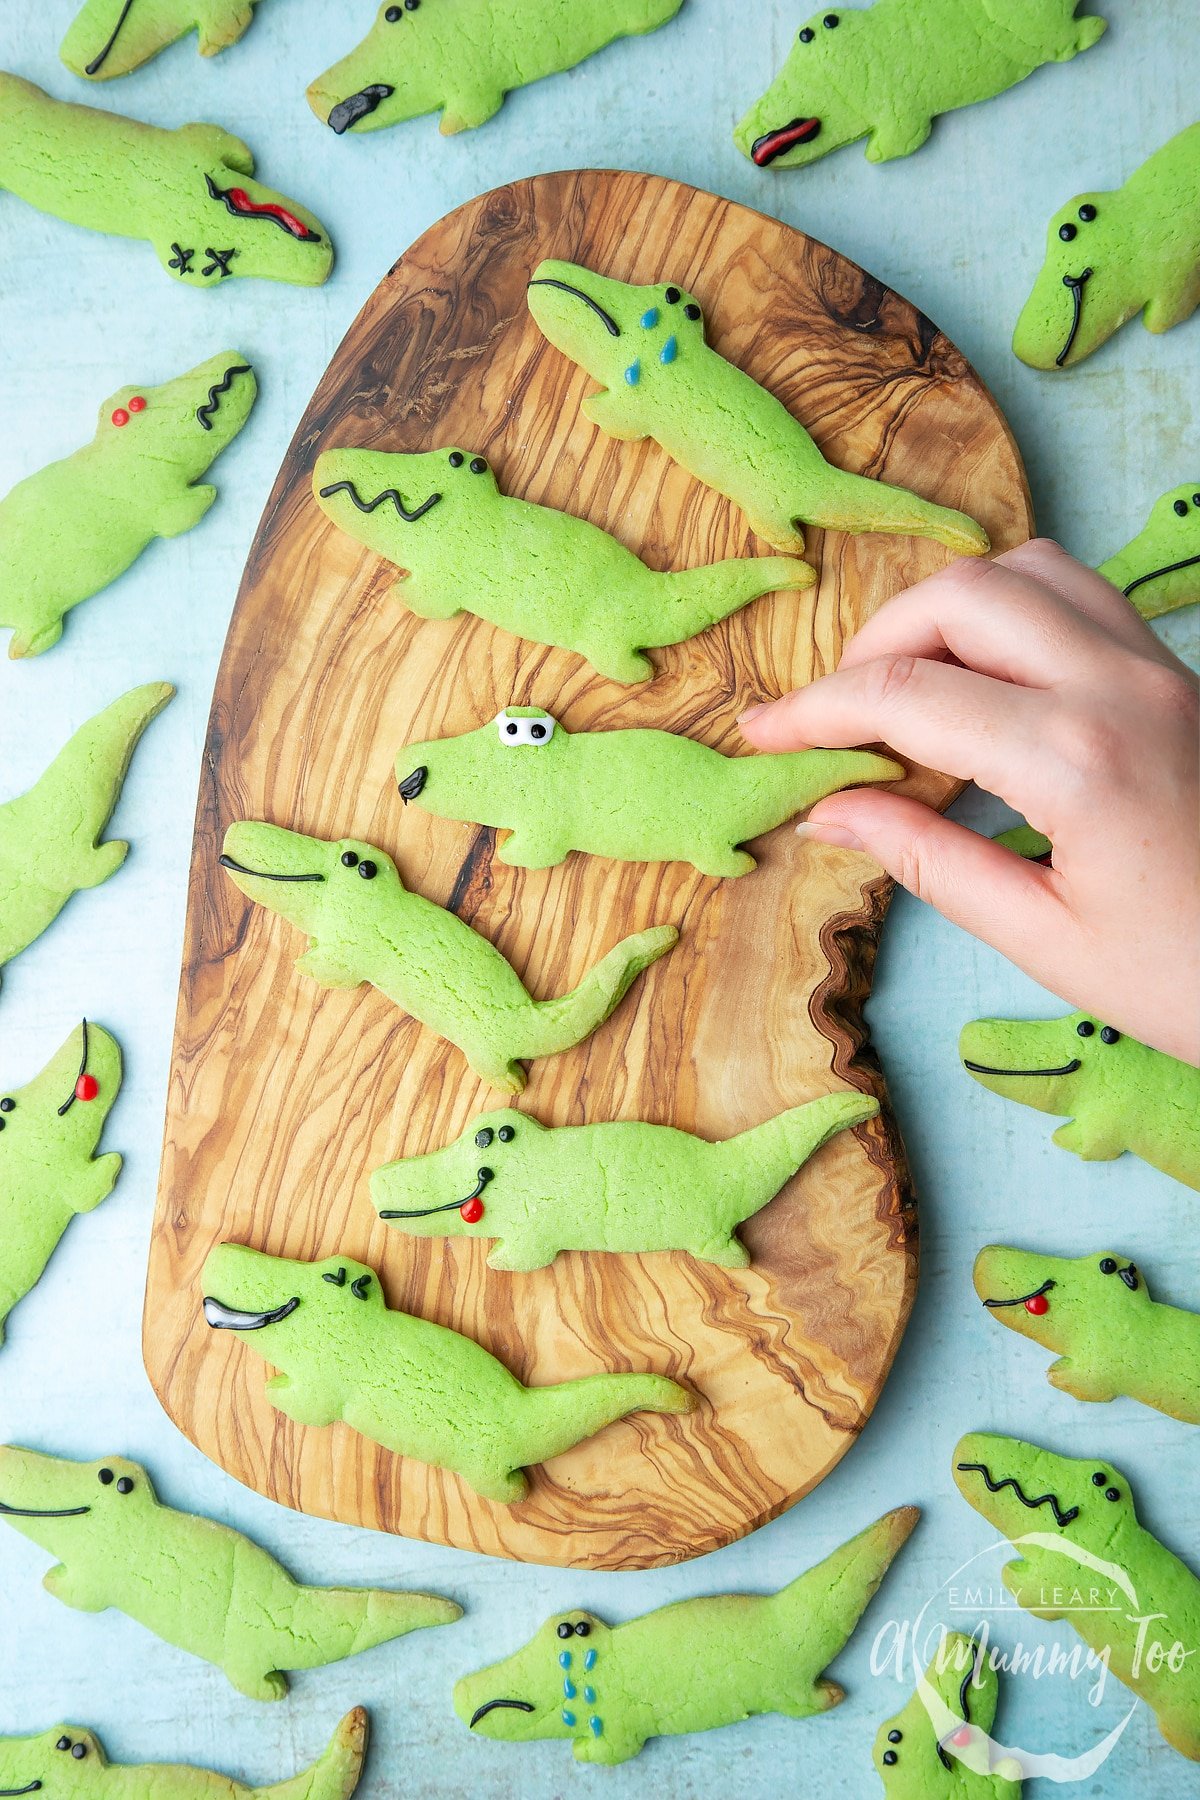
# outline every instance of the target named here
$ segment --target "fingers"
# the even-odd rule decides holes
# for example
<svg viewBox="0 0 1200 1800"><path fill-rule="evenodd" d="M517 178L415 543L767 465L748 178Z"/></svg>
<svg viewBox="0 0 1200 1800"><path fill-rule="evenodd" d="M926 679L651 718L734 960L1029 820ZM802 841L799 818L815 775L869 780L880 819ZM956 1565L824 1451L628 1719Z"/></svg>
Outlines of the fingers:
<svg viewBox="0 0 1200 1800"><path fill-rule="evenodd" d="M1129 648L1145 653L1161 650L1159 641L1131 604L1110 581L1073 557L1053 539L1036 538L996 558L997 562L1050 588L1069 606L1093 619Z"/></svg>

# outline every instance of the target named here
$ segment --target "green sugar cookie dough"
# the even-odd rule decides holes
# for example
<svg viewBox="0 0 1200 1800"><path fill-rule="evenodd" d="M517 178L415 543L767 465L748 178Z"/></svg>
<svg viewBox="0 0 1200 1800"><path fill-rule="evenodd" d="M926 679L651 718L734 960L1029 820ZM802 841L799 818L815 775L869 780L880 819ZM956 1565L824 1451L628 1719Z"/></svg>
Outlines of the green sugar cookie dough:
<svg viewBox="0 0 1200 1800"><path fill-rule="evenodd" d="M649 1739L711 1730L769 1712L800 1720L829 1710L844 1698L843 1689L822 1674L843 1647L919 1517L916 1507L902 1507L890 1512L781 1591L771 1595L730 1594L681 1601L612 1628L588 1612L573 1610L552 1617L522 1650L456 1683L453 1702L460 1720L481 1737L515 1744L554 1738L570 1741L577 1761L612 1766L637 1755Z"/></svg>
<svg viewBox="0 0 1200 1800"><path fill-rule="evenodd" d="M1073 1259L1036 1253L1002 1245L988 1245L978 1253L973 1276L976 1292L996 1320L1059 1355L1046 1374L1052 1385L1082 1401L1105 1402L1125 1394L1185 1422L1200 1424L1200 1314L1152 1300L1143 1269L1124 1255L1098 1252Z"/></svg>
<svg viewBox="0 0 1200 1800"><path fill-rule="evenodd" d="M547 260L538 265L527 291L530 311L546 338L603 386L582 404L586 418L610 436L629 441L651 438L692 475L741 507L755 533L783 552L803 551L805 524L848 532L876 531L930 537L963 554L983 554L989 547L987 535L972 519L884 483L842 471L827 463L808 432L777 398L707 344L701 308L693 297L675 285L632 286L566 262Z"/></svg>
<svg viewBox="0 0 1200 1800"><path fill-rule="evenodd" d="M1049 837L1024 822L994 835L994 841L1026 860L1047 863L1051 860L1053 846Z"/></svg>
<svg viewBox="0 0 1200 1800"><path fill-rule="evenodd" d="M350 1800L358 1784L366 1749L368 1726L367 1713L359 1706L344 1717L329 1745L316 1762L291 1779L260 1789L210 1771L179 1765L110 1765L101 1741L90 1728L68 1725L57 1726L36 1736L0 1738L0 1794L23 1794L40 1791L43 1800Z"/></svg>
<svg viewBox="0 0 1200 1800"><path fill-rule="evenodd" d="M499 110L508 91L571 68L620 37L651 32L675 16L683 0L423 0L400 0L400 4L382 4L370 33L352 52L309 85L308 100L315 114L336 133L375 130L442 109L441 133L450 134L482 125Z"/></svg>
<svg viewBox="0 0 1200 1800"><path fill-rule="evenodd" d="M1108 1459L1073 1459L1010 1437L975 1432L959 1440L953 1455L953 1477L964 1498L1021 1552L1001 1570L1003 1583L1021 1607L1042 1620L1065 1619L1114 1674L1150 1707L1166 1740L1186 1757L1200 1761L1200 1581L1184 1563L1139 1524L1129 1484ZM1088 1606L1085 1593L1099 1583L1105 1591L1105 1605Z"/></svg>
<svg viewBox="0 0 1200 1800"><path fill-rule="evenodd" d="M960 1633L948 1631L905 1707L878 1728L872 1759L889 1800L1019 1800L1023 1776L1018 1760L997 1750L989 1736L998 1705L999 1677L990 1659L982 1654L978 1643Z"/></svg>
<svg viewBox="0 0 1200 1800"><path fill-rule="evenodd" d="M679 940L675 926L652 927L619 941L568 994L536 1002L502 954L454 914L405 888L390 856L362 840L324 841L268 824L241 821L227 828L220 862L243 893L307 934L311 943L295 966L325 987L353 988L368 982L421 1023L458 1046L479 1078L508 1093L522 1092L526 1078L520 1062L561 1052L583 1041L605 1021L640 974Z"/></svg>
<svg viewBox="0 0 1200 1800"><path fill-rule="evenodd" d="M572 850L628 861L684 860L713 877L735 877L755 868L755 857L737 846L772 829L825 796L857 784L900 780L905 772L898 764L868 752L816 750L729 758L685 736L648 728L570 733L549 714L537 708L510 706L489 723L467 734L412 744L396 758L399 794L437 816L509 830L497 854L500 862L539 869L561 862Z"/></svg>
<svg viewBox="0 0 1200 1800"><path fill-rule="evenodd" d="M60 1560L43 1578L47 1591L68 1605L90 1613L116 1607L163 1640L220 1668L240 1693L259 1700L281 1700L288 1688L284 1671L319 1668L427 1626L446 1624L461 1616L460 1606L434 1596L381 1589L310 1587L297 1583L270 1553L233 1528L201 1516L176 1511L159 1501L145 1468L127 1458L109 1457L100 1462L79 1462L10 1445L0 1448L0 1519Z"/></svg>
<svg viewBox="0 0 1200 1800"><path fill-rule="evenodd" d="M1200 600L1200 479L1194 479L1167 492L1155 502L1144 529L1099 566L1099 573L1118 586L1144 618L1152 619Z"/></svg>
<svg viewBox="0 0 1200 1800"><path fill-rule="evenodd" d="M1023 362L1042 370L1073 366L1084 360L1140 310L1147 329L1158 334L1188 319L1200 303L1200 123L1187 127L1140 166L1119 190L1077 194L1049 223L1046 260L1016 325L1012 348Z"/></svg>
<svg viewBox="0 0 1200 1800"><path fill-rule="evenodd" d="M471 1339L440 1325L388 1308L377 1275L370 1267L341 1256L314 1263L270 1256L245 1247L225 1243L211 1251L203 1269L204 1315L209 1327L232 1331L279 1373L265 1383L270 1404L301 1425L323 1428L339 1421L395 1454L453 1471L483 1498L509 1505L524 1499L529 1487L522 1470L556 1456L632 1412L687 1413L693 1404L688 1394L669 1378L651 1374L598 1374L551 1386L526 1388L503 1364Z"/></svg>
<svg viewBox="0 0 1200 1800"><path fill-rule="evenodd" d="M0 1237L5 1249L0 1275L0 1344L8 1314L39 1280L74 1215L91 1211L110 1195L123 1163L119 1154L95 1155L107 1118L121 1086L121 1052L115 1040L99 1026L82 1021L42 1071L22 1088L0 1090Z"/></svg>
<svg viewBox="0 0 1200 1800"><path fill-rule="evenodd" d="M729 1268L748 1268L751 1257L736 1235L737 1227L768 1204L792 1176L828 1139L877 1115L876 1099L847 1089L812 1100L725 1141L713 1144L679 1129L632 1121L547 1129L531 1117L506 1108L478 1116L455 1142L441 1150L387 1164L371 1176L371 1197L382 1219L412 1236L496 1239L487 1260L494 1269L528 1271L548 1265L561 1250L640 1252L680 1250Z"/></svg>
<svg viewBox="0 0 1200 1800"><path fill-rule="evenodd" d="M654 665L644 650L683 642L768 592L812 587L816 572L803 561L779 557L732 559L680 573L653 571L613 536L583 519L501 494L486 459L456 448L408 455L338 448L318 456L312 484L319 506L341 529L399 567L395 597L419 617L449 619L466 610L513 634L574 651L610 679L631 684L654 676Z"/></svg>
<svg viewBox="0 0 1200 1800"><path fill-rule="evenodd" d="M130 846L124 840L99 841L116 805L133 752L144 730L173 697L175 689L167 683L152 683L128 692L80 728L28 792L0 805L0 968L45 931L75 891L100 885L122 866Z"/></svg>
<svg viewBox="0 0 1200 1800"><path fill-rule="evenodd" d="M164 268L176 279L197 287L214 287L230 276L254 276L304 285L320 285L332 268L333 250L321 222L296 203L253 180L254 155L243 142L218 125L197 122L166 130L106 111L55 100L34 85L10 73L0 72L0 188L67 222L113 236L148 240Z"/></svg>
<svg viewBox="0 0 1200 1800"><path fill-rule="evenodd" d="M258 391L253 373L240 354L229 350L161 386L125 385L104 402L92 442L20 481L0 502L0 564L5 572L0 602L0 628L11 628L10 658L35 656L59 642L66 613L122 575L155 537L173 538L197 525L217 497L217 490L199 479L245 424Z"/></svg>
<svg viewBox="0 0 1200 1800"><path fill-rule="evenodd" d="M1128 1150L1192 1188L1200 1189L1200 1070L1145 1046L1079 1012L1051 1021L979 1020L963 1028L958 1047L965 1068L981 1085L1002 1096L1069 1121L1053 1133L1054 1142L1087 1160L1112 1160Z"/></svg>
<svg viewBox="0 0 1200 1800"><path fill-rule="evenodd" d="M937 115L993 98L1048 63L1067 61L1093 45L1107 29L1104 19L1076 16L1078 0L900 0L877 0L866 9L836 9L812 15L799 30L780 75L740 121L733 136L737 147L760 167L788 168L804 165L865 137L867 159L877 163L911 154L925 143Z"/></svg>
<svg viewBox="0 0 1200 1800"><path fill-rule="evenodd" d="M103 81L129 73L184 36L197 31L199 52L208 57L235 43L249 27L257 0L86 0L60 45L60 56L67 67L80 76Z"/></svg>

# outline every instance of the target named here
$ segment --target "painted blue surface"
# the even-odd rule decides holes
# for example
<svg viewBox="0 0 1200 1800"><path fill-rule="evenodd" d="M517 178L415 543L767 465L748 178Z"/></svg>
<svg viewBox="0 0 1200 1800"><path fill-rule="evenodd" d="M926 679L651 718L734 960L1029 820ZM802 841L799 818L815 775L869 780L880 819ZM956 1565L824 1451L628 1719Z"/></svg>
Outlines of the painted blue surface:
<svg viewBox="0 0 1200 1800"><path fill-rule="evenodd" d="M247 545L296 419L352 316L399 251L450 207L505 179L572 164L646 167L763 207L833 243L921 305L963 347L1004 405L1027 461L1042 527L1096 561L1139 528L1154 496L1200 468L1200 318L1160 340L1133 325L1069 378L1037 376L1012 359L1007 337L1038 260L1046 217L1073 190L1112 184L1195 114L1198 49L1194 0L1107 0L1110 36L1071 66L1047 69L998 102L944 119L916 157L875 169L853 148L804 173L758 173L732 149L731 125L777 66L797 20L783 0L692 0L659 36L620 44L576 71L513 96L488 128L446 142L431 121L339 142L307 111L302 87L365 30L372 8L346 0L266 0L244 44L207 63L185 45L91 97L164 124L213 117L249 140L265 180L313 206L335 234L339 265L323 291L234 282L209 295L172 284L146 248L75 232L0 195L0 489L85 438L104 394L137 374L156 382L223 346L242 349L259 370L263 396L246 432L215 468L221 501L192 535L154 547L118 586L72 615L63 646L32 664L0 666L0 792L25 787L74 724L134 682L168 675L181 691L136 760L117 822L136 849L121 877L84 898L6 974L0 1012L4 1078L25 1079L84 1011L114 1027L127 1050L127 1085L108 1134L128 1163L112 1200L71 1230L49 1277L15 1315L0 1361L0 1436L94 1455L119 1448L149 1462L166 1497L238 1523L310 1580L403 1583L455 1594L469 1610L462 1623L295 1680L289 1700L272 1708L240 1698L215 1671L150 1639L122 1616L73 1614L39 1589L45 1557L13 1533L0 1534L0 1731L32 1731L64 1717L95 1725L122 1758L187 1758L267 1781L314 1752L349 1704L370 1705L376 1745L363 1795L542 1799L575 1791L762 1800L791 1794L854 1800L878 1790L868 1757L875 1725L909 1690L870 1675L871 1637L890 1618L910 1618L992 1536L949 1483L949 1447L964 1428L999 1427L1115 1461L1132 1476L1146 1523L1200 1564L1199 1434L1128 1402L1087 1409L1044 1383L1045 1357L984 1320L968 1279L974 1250L997 1235L1059 1251L1122 1248L1149 1269L1159 1296L1200 1306L1195 1196L1137 1162L1088 1167L1050 1145L1051 1120L1004 1104L958 1075L953 1045L961 1021L984 1012L1053 1011L1052 1003L999 959L902 897L889 921L870 1013L921 1187L923 1266L919 1304L891 1380L862 1442L808 1501L746 1542L677 1570L614 1576L522 1568L302 1519L240 1488L186 1444L157 1407L140 1364L140 1315L171 1035L198 758L213 677ZM579 1603L617 1620L699 1592L776 1588L889 1505L918 1501L926 1516L863 1632L834 1668L850 1697L830 1716L800 1724L765 1718L712 1736L657 1743L618 1772L575 1771L562 1743L517 1750L471 1741L448 1707L452 1679L521 1643L550 1611ZM1117 1684L1092 1708L1078 1683L1013 1678L1001 1722L1009 1742L1074 1754L1099 1740L1127 1709ZM1196 1792L1196 1775L1138 1710L1109 1764L1077 1793L1170 1800ZM8 0L0 10L0 61L68 97L90 97L55 57L72 0ZM1013 1614L994 1619L1001 1642L1048 1643L1047 1628ZM1197 621L1184 613L1161 629L1196 659ZM977 796L959 810L994 830L1006 815ZM52 554L70 556L69 521Z"/></svg>

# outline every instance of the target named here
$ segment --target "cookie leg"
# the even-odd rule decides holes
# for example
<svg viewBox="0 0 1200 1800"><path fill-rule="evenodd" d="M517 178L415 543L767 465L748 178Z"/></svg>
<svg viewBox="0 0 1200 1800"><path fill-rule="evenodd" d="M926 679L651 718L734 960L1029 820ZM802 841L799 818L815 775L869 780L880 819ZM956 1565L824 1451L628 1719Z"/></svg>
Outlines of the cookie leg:
<svg viewBox="0 0 1200 1800"><path fill-rule="evenodd" d="M750 872L758 866L753 855L743 850L721 846L704 852L692 859L695 867L703 874L716 878L738 877Z"/></svg>
<svg viewBox="0 0 1200 1800"><path fill-rule="evenodd" d="M90 851L83 869L77 880L77 886L85 888L101 885L123 865L130 847L128 841L115 839L105 842Z"/></svg>
<svg viewBox="0 0 1200 1800"><path fill-rule="evenodd" d="M1113 1160L1125 1153L1126 1146L1120 1139L1107 1136L1091 1127L1085 1127L1080 1120L1070 1120L1053 1133L1053 1140L1059 1147L1069 1150L1085 1160Z"/></svg>
<svg viewBox="0 0 1200 1800"><path fill-rule="evenodd" d="M494 1463L461 1466L458 1471L471 1488L483 1498L508 1506L524 1499L528 1492L528 1482L522 1470L498 1470Z"/></svg>
<svg viewBox="0 0 1200 1800"><path fill-rule="evenodd" d="M507 865L532 869L542 869L554 866L563 861L572 848L569 843L557 841L544 832L540 834L518 828L511 833L497 851L497 859Z"/></svg>
<svg viewBox="0 0 1200 1800"><path fill-rule="evenodd" d="M43 1586L53 1597L77 1610L99 1612L107 1609L110 1602L93 1572L58 1564L47 1571L43 1578Z"/></svg>
<svg viewBox="0 0 1200 1800"><path fill-rule="evenodd" d="M197 21L199 51L202 55L210 56L235 43L250 26L253 16L252 0L207 0L207 4L201 4Z"/></svg>
<svg viewBox="0 0 1200 1800"><path fill-rule="evenodd" d="M452 135L464 130L479 127L496 114L503 103L504 91L497 87L482 87L460 94L444 104L440 126L441 134Z"/></svg>
<svg viewBox="0 0 1200 1800"><path fill-rule="evenodd" d="M122 1166L122 1157L116 1152L106 1154L93 1160L82 1174L78 1187L72 1194L72 1204L77 1213L89 1212L101 1203L112 1191Z"/></svg>
<svg viewBox="0 0 1200 1800"><path fill-rule="evenodd" d="M464 609L456 602L443 595L427 593L415 583L413 577L407 576L398 581L390 591L393 597L419 618L434 620L446 620L459 616Z"/></svg>
<svg viewBox="0 0 1200 1800"><path fill-rule="evenodd" d="M38 655L56 645L63 633L63 620L61 615L50 622L29 630L16 629L10 641L8 653L10 658L15 660Z"/></svg>
<svg viewBox="0 0 1200 1800"><path fill-rule="evenodd" d="M216 487L206 484L199 484L185 489L162 503L155 515L155 530L162 538L173 538L193 528L205 515L217 498Z"/></svg>
<svg viewBox="0 0 1200 1800"><path fill-rule="evenodd" d="M750 1266L751 1259L748 1252L738 1239L732 1237L710 1241L692 1249L691 1253L699 1259L730 1269L744 1269Z"/></svg>
<svg viewBox="0 0 1200 1800"><path fill-rule="evenodd" d="M867 160L877 163L909 155L921 147L929 136L932 129L932 118L920 115L912 115L906 118L902 116L890 118L883 125L876 125L869 135L866 151Z"/></svg>
<svg viewBox="0 0 1200 1800"><path fill-rule="evenodd" d="M224 1664L224 1672L231 1683L239 1692L252 1699L271 1702L284 1699L288 1691L287 1676L278 1670L264 1671L239 1664Z"/></svg>
<svg viewBox="0 0 1200 1800"><path fill-rule="evenodd" d="M300 1389L288 1375L280 1374L268 1379L265 1385L265 1392L274 1407L299 1424L316 1427L323 1427L334 1423L339 1415L330 1411L328 1405L319 1402L313 1394Z"/></svg>
<svg viewBox="0 0 1200 1800"><path fill-rule="evenodd" d="M615 651L609 646L590 648L583 646L580 651L599 673L606 678L625 685L630 685L652 679L656 671L650 658L637 649Z"/></svg>
<svg viewBox="0 0 1200 1800"><path fill-rule="evenodd" d="M1111 1381L1097 1374L1087 1372L1069 1358L1063 1357L1052 1363L1047 1371L1047 1379L1057 1388L1081 1401L1090 1402L1109 1402L1117 1396L1117 1390Z"/></svg>
<svg viewBox="0 0 1200 1800"><path fill-rule="evenodd" d="M488 1256L488 1264L492 1269L508 1272L531 1272L547 1266L554 1260L556 1249L522 1240L515 1243L511 1240L499 1240L493 1246Z"/></svg>
<svg viewBox="0 0 1200 1800"><path fill-rule="evenodd" d="M1176 286L1170 287L1150 299L1145 305L1142 316L1145 328L1155 334L1160 334L1187 320L1200 304L1200 276L1190 273L1186 280Z"/></svg>

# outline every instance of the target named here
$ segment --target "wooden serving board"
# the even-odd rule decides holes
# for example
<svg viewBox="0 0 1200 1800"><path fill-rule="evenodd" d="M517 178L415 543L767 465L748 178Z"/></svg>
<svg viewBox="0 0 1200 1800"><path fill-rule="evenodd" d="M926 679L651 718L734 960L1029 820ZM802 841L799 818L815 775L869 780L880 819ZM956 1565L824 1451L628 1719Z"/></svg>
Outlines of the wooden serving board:
<svg viewBox="0 0 1200 1800"><path fill-rule="evenodd" d="M160 1189L149 1270L143 1349L153 1386L182 1432L239 1480L304 1511L484 1552L575 1567L638 1568L692 1558L754 1529L811 1489L853 1444L880 1391L910 1310L916 1277L915 1208L900 1141L890 1118L834 1140L744 1232L753 1268L733 1273L683 1256L566 1255L535 1275L490 1272L484 1242L406 1239L376 1220L367 1177L383 1161L443 1145L500 1098L474 1078L459 1052L405 1018L372 988L326 992L292 970L302 937L239 894L216 864L228 821L258 817L328 837L361 836L393 851L407 884L453 909L501 948L539 996L562 991L625 932L677 921L683 937L587 1044L534 1066L522 1105L548 1125L638 1117L722 1138L844 1082L887 1095L860 1020L890 885L865 857L802 845L787 825L759 842L757 873L718 883L680 865L624 865L576 856L549 872L512 871L494 859L494 834L403 809L391 765L403 743L475 727L509 702L544 704L570 728L654 724L738 751L737 711L834 668L843 644L880 603L947 559L941 547L913 539L809 534L818 590L763 599L689 644L659 653L660 677L632 690L601 680L577 657L513 639L466 615L448 623L417 621L388 594L393 572L325 519L309 491L314 456L335 444L418 450L456 444L489 457L505 491L587 515L662 568L763 551L733 507L694 482L654 446L611 442L580 414L589 380L543 341L526 312L525 281L541 257L563 257L636 282L675 281L699 295L713 342L790 404L834 462L914 488L982 519L999 549L1026 539L1031 515L1022 466L1002 415L958 351L916 309L834 252L775 221L702 192L646 175L586 172L545 176L494 191L450 214L402 255L348 332L300 425L258 527L218 677L201 780ZM201 1320L200 1266L222 1239L309 1259L343 1252L378 1267L389 1302L474 1336L532 1385L608 1368L665 1371L693 1387L701 1403L685 1420L638 1414L535 1471L529 1500L510 1509L478 1499L458 1477L392 1456L345 1428L298 1428L270 1407L261 1358ZM945 775L916 772L911 789L941 806L956 789Z"/></svg>

